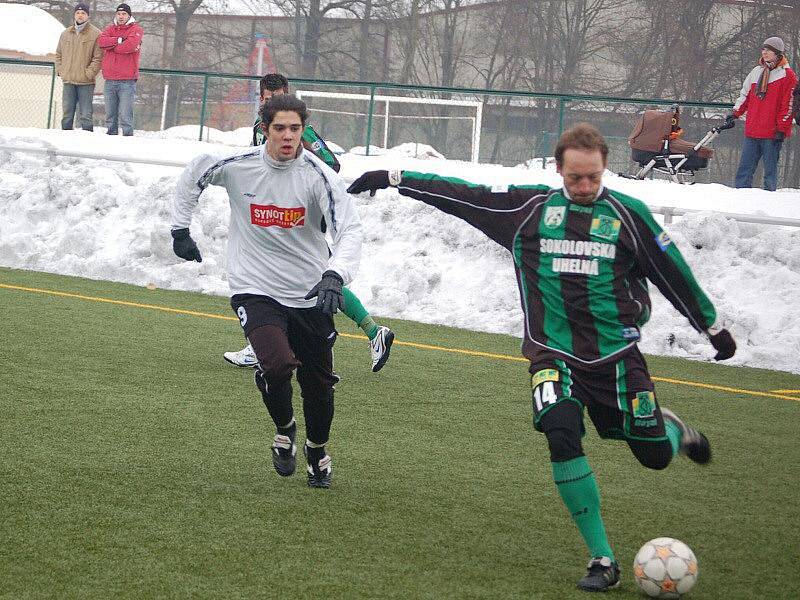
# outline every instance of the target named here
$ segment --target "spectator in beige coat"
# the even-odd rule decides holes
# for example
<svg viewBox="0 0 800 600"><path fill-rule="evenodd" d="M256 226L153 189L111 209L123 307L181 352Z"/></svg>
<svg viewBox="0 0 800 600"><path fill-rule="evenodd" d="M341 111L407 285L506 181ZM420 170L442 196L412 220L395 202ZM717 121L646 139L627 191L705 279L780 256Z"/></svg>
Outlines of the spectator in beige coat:
<svg viewBox="0 0 800 600"><path fill-rule="evenodd" d="M85 2L79 2L74 8L74 22L61 34L56 51L56 72L63 82L63 106L62 129L72 130L77 107L80 114L80 120L83 130L93 131L93 107L92 102L96 78L100 70L102 58L102 51L97 41L101 31L89 22L89 7Z"/></svg>

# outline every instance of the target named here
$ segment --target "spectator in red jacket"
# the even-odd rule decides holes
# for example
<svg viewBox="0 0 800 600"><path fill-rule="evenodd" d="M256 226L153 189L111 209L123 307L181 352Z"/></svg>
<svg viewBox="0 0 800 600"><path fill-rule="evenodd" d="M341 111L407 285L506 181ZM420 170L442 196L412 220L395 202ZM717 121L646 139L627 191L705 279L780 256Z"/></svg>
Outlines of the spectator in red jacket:
<svg viewBox="0 0 800 600"><path fill-rule="evenodd" d="M118 121L124 136L133 136L133 107L135 99L136 84L139 74L139 64L143 30L133 18L129 4L118 4L114 21L105 28L98 39L98 44L104 51L101 69L105 80L104 91L107 133L111 135L118 135Z"/></svg>
<svg viewBox="0 0 800 600"><path fill-rule="evenodd" d="M791 97L798 79L785 58L785 45L780 37L770 37L763 43L759 64L747 75L730 117L737 118L746 113L745 137L739 166L734 184L738 188L752 188L753 177L759 161L763 159L764 175L763 189L774 191L777 186L777 166L783 141L792 135Z"/></svg>

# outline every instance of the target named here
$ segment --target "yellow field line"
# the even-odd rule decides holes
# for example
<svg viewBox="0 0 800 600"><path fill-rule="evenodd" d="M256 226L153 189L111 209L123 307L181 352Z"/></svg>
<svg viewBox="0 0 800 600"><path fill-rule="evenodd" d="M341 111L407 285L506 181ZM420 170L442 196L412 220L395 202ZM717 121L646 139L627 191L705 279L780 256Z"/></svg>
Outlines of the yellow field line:
<svg viewBox="0 0 800 600"><path fill-rule="evenodd" d="M770 392L763 392L732 387L709 384L652 376L651 378L655 381L665 382L670 383L727 392L743 394L754 396L767 397L795 401L800 401L800 398L796 398L791 396Z"/></svg>
<svg viewBox="0 0 800 600"><path fill-rule="evenodd" d="M137 308L141 308L177 314L232 321L239 321L236 317L169 307L125 301L111 299L30 287L10 285L0 283L0 288L71 298ZM774 390L766 392L660 377L652 376L652 380L661 382L752 396L775 398L800 402L800 398L785 394L800 394L800 390ZM517 362L528 362L524 357L484 352L396 340L394 345L486 358ZM340 333L342 337L354 339L367 339L366 336Z"/></svg>
<svg viewBox="0 0 800 600"><path fill-rule="evenodd" d="M0 288L37 293L56 296L72 298L117 305L139 308L144 308L177 314L181 314L225 320L238 321L238 318L231 316L226 316L182 309L177 309L155 305L115 300L106 298L89 296L79 294L62 292L29 287L0 284Z"/></svg>

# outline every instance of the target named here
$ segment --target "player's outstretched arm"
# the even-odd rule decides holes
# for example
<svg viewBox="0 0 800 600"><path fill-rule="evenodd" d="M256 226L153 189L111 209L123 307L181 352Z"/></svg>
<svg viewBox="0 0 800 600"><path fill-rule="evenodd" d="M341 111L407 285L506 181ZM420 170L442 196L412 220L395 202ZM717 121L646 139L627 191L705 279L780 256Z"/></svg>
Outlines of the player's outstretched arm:
<svg viewBox="0 0 800 600"><path fill-rule="evenodd" d="M390 178L390 172L386 170L367 171L359 177L347 188L347 192L351 194L357 194L368 191L373 195L376 190L389 188L392 185L398 185L402 175L402 171L396 171L392 172L395 177L395 183L391 183Z"/></svg>
<svg viewBox="0 0 800 600"><path fill-rule="evenodd" d="M347 190L354 194L397 186L400 194L428 204L446 213L462 219L504 247L511 249L514 236L520 224L530 213L530 209L537 201L542 202L550 189L543 185L481 185L456 178L429 173L378 170L367 172L354 181Z"/></svg>

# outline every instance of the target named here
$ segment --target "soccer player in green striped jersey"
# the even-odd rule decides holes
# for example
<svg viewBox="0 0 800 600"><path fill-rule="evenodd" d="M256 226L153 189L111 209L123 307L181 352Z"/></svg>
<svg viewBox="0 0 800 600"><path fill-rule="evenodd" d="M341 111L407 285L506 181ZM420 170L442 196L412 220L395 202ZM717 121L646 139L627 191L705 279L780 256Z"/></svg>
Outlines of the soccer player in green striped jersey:
<svg viewBox="0 0 800 600"><path fill-rule="evenodd" d="M372 372L378 372L388 361L395 334L389 327L377 325L361 301L346 285L343 289L344 305L342 312L356 324L367 336L369 340ZM310 124L306 124L302 134L301 143L306 150L311 152L338 173L340 165L335 155ZM273 95L289 94L289 83L286 77L280 74L273 73L263 76L259 82L260 90L260 103L264 105ZM240 367L257 367L257 358L249 343L242 350L224 352L223 357L227 362ZM254 123L252 145L257 146L266 143L266 138L260 117L257 117Z"/></svg>
<svg viewBox="0 0 800 600"><path fill-rule="evenodd" d="M563 133L555 151L557 169L563 178L563 187L531 186L484 186L457 179L407 171L374 171L363 174L347 189L353 194L395 186L399 192L465 220L510 251L515 266L525 323L522 352L530 362L534 427L547 437L554 482L588 548L590 557L587 573L577 584L584 591L604 591L619 584L619 569L601 518L599 488L582 446L585 410L602 438L624 440L642 466L663 470L678 452L703 465L712 458L708 438L659 405L646 363L637 346L641 327L649 320L651 304L646 281L650 280L698 331L705 333L716 350L715 360L729 359L737 349L730 333L723 328L712 303L698 284L681 254L643 202L603 187L601 179L607 165L608 147L597 129L584 122Z"/></svg>

